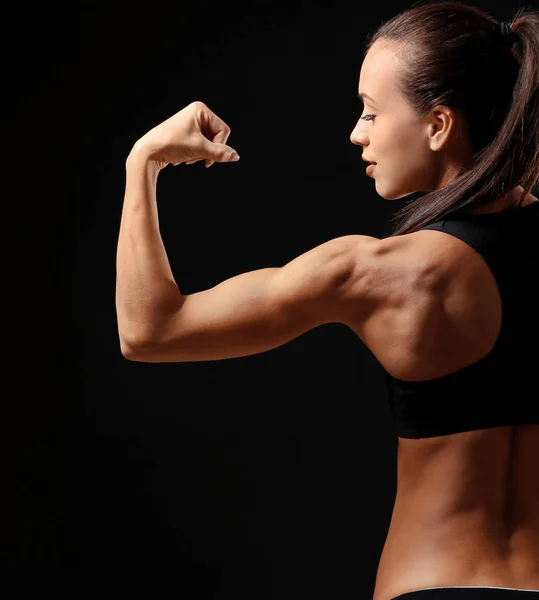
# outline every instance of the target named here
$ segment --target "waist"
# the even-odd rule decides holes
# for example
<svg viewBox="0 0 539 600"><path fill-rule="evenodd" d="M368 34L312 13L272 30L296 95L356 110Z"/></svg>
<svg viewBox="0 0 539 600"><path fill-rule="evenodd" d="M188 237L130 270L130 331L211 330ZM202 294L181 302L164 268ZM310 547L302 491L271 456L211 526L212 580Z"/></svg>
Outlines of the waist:
<svg viewBox="0 0 539 600"><path fill-rule="evenodd" d="M523 522L510 531L502 518L476 512L440 517L417 510L401 510L397 501L378 567L374 600L389 600L407 591L431 587L472 586L484 586L539 590L539 531L529 523Z"/></svg>

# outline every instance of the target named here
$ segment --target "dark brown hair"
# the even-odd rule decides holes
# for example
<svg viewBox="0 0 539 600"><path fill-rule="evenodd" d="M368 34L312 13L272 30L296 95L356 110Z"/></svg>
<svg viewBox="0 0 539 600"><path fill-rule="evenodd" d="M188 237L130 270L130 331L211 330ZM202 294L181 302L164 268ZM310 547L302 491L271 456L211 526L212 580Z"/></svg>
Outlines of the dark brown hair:
<svg viewBox="0 0 539 600"><path fill-rule="evenodd" d="M511 28L518 36L518 43L512 47L504 45L499 22L480 9L460 2L420 2L383 24L367 38L366 53L378 38L394 43L399 55L398 87L420 119L439 104L450 107L463 118L472 147L473 161L447 184L408 203L393 219L401 220L391 236L414 232L426 224L461 210L469 210L485 205L521 185L524 189L519 205L539 181L539 13L521 8L511 22Z"/></svg>

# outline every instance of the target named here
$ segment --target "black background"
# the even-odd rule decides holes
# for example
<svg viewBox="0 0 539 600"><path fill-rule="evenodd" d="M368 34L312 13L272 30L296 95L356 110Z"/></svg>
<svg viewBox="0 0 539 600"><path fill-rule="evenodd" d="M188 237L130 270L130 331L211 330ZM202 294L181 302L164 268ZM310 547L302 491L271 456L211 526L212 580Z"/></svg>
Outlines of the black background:
<svg viewBox="0 0 539 600"><path fill-rule="evenodd" d="M395 492L397 440L386 401L382 369L362 342L346 327L334 324L314 329L280 348L256 356L204 363L148 364L127 361L120 352L115 309L115 260L125 181L125 160L133 144L145 132L195 100L202 100L232 127L228 143L240 153L240 163L167 167L158 178L158 203L162 236L180 291L191 294L244 271L284 264L312 247L339 235L362 234L382 237L391 231L390 217L404 204L380 198L349 135L362 111L356 95L366 35L410 4L406 2L265 2L80 3L72 5L12 5L2 8L2 36L4 163L5 222L4 274L6 383L3 396L2 598L28 598L44 592L72 598L141 595L154 598L228 599L372 598L377 564L387 531ZM499 19L509 19L516 4L477 3Z"/></svg>

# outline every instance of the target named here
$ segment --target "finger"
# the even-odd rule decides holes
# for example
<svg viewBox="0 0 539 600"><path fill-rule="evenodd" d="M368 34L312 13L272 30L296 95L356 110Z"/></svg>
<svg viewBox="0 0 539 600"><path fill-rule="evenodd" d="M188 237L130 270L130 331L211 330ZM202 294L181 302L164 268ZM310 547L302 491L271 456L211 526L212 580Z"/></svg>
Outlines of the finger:
<svg viewBox="0 0 539 600"><path fill-rule="evenodd" d="M225 145L231 132L230 127L203 103L199 102L197 105L197 114L199 129L202 134L203 140L201 140L203 146L211 157L215 152L214 144ZM215 159L205 158L206 169L212 166L216 161Z"/></svg>
<svg viewBox="0 0 539 600"><path fill-rule="evenodd" d="M212 111L204 103L198 103L197 116L199 120L200 129L204 136L211 141L217 141L213 139L219 135L225 135L227 138L231 130L227 123L226 123ZM219 142L223 143L219 138Z"/></svg>
<svg viewBox="0 0 539 600"><path fill-rule="evenodd" d="M211 142L216 143L225 143L228 138L230 134L230 131L227 131L223 130L215 134L215 135L211 141L210 139ZM205 160L206 164L206 168L207 168L211 167L214 163L216 161L207 159Z"/></svg>

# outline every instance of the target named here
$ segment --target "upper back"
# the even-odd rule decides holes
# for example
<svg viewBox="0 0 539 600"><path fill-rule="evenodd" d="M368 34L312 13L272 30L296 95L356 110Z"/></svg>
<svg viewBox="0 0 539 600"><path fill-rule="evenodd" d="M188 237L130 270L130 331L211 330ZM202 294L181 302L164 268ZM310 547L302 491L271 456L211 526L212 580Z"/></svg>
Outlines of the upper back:
<svg viewBox="0 0 539 600"><path fill-rule="evenodd" d="M537 362L537 341L539 334L539 202L518 209L496 213L453 216L428 225L415 233L381 240L381 251L395 258L382 260L390 281L392 271L401 268L403 275L395 279L400 288L388 290L388 299L353 327L385 369L391 408L399 437L422 438L520 423L539 423L539 402L530 400L535 384L533 367Z"/></svg>

